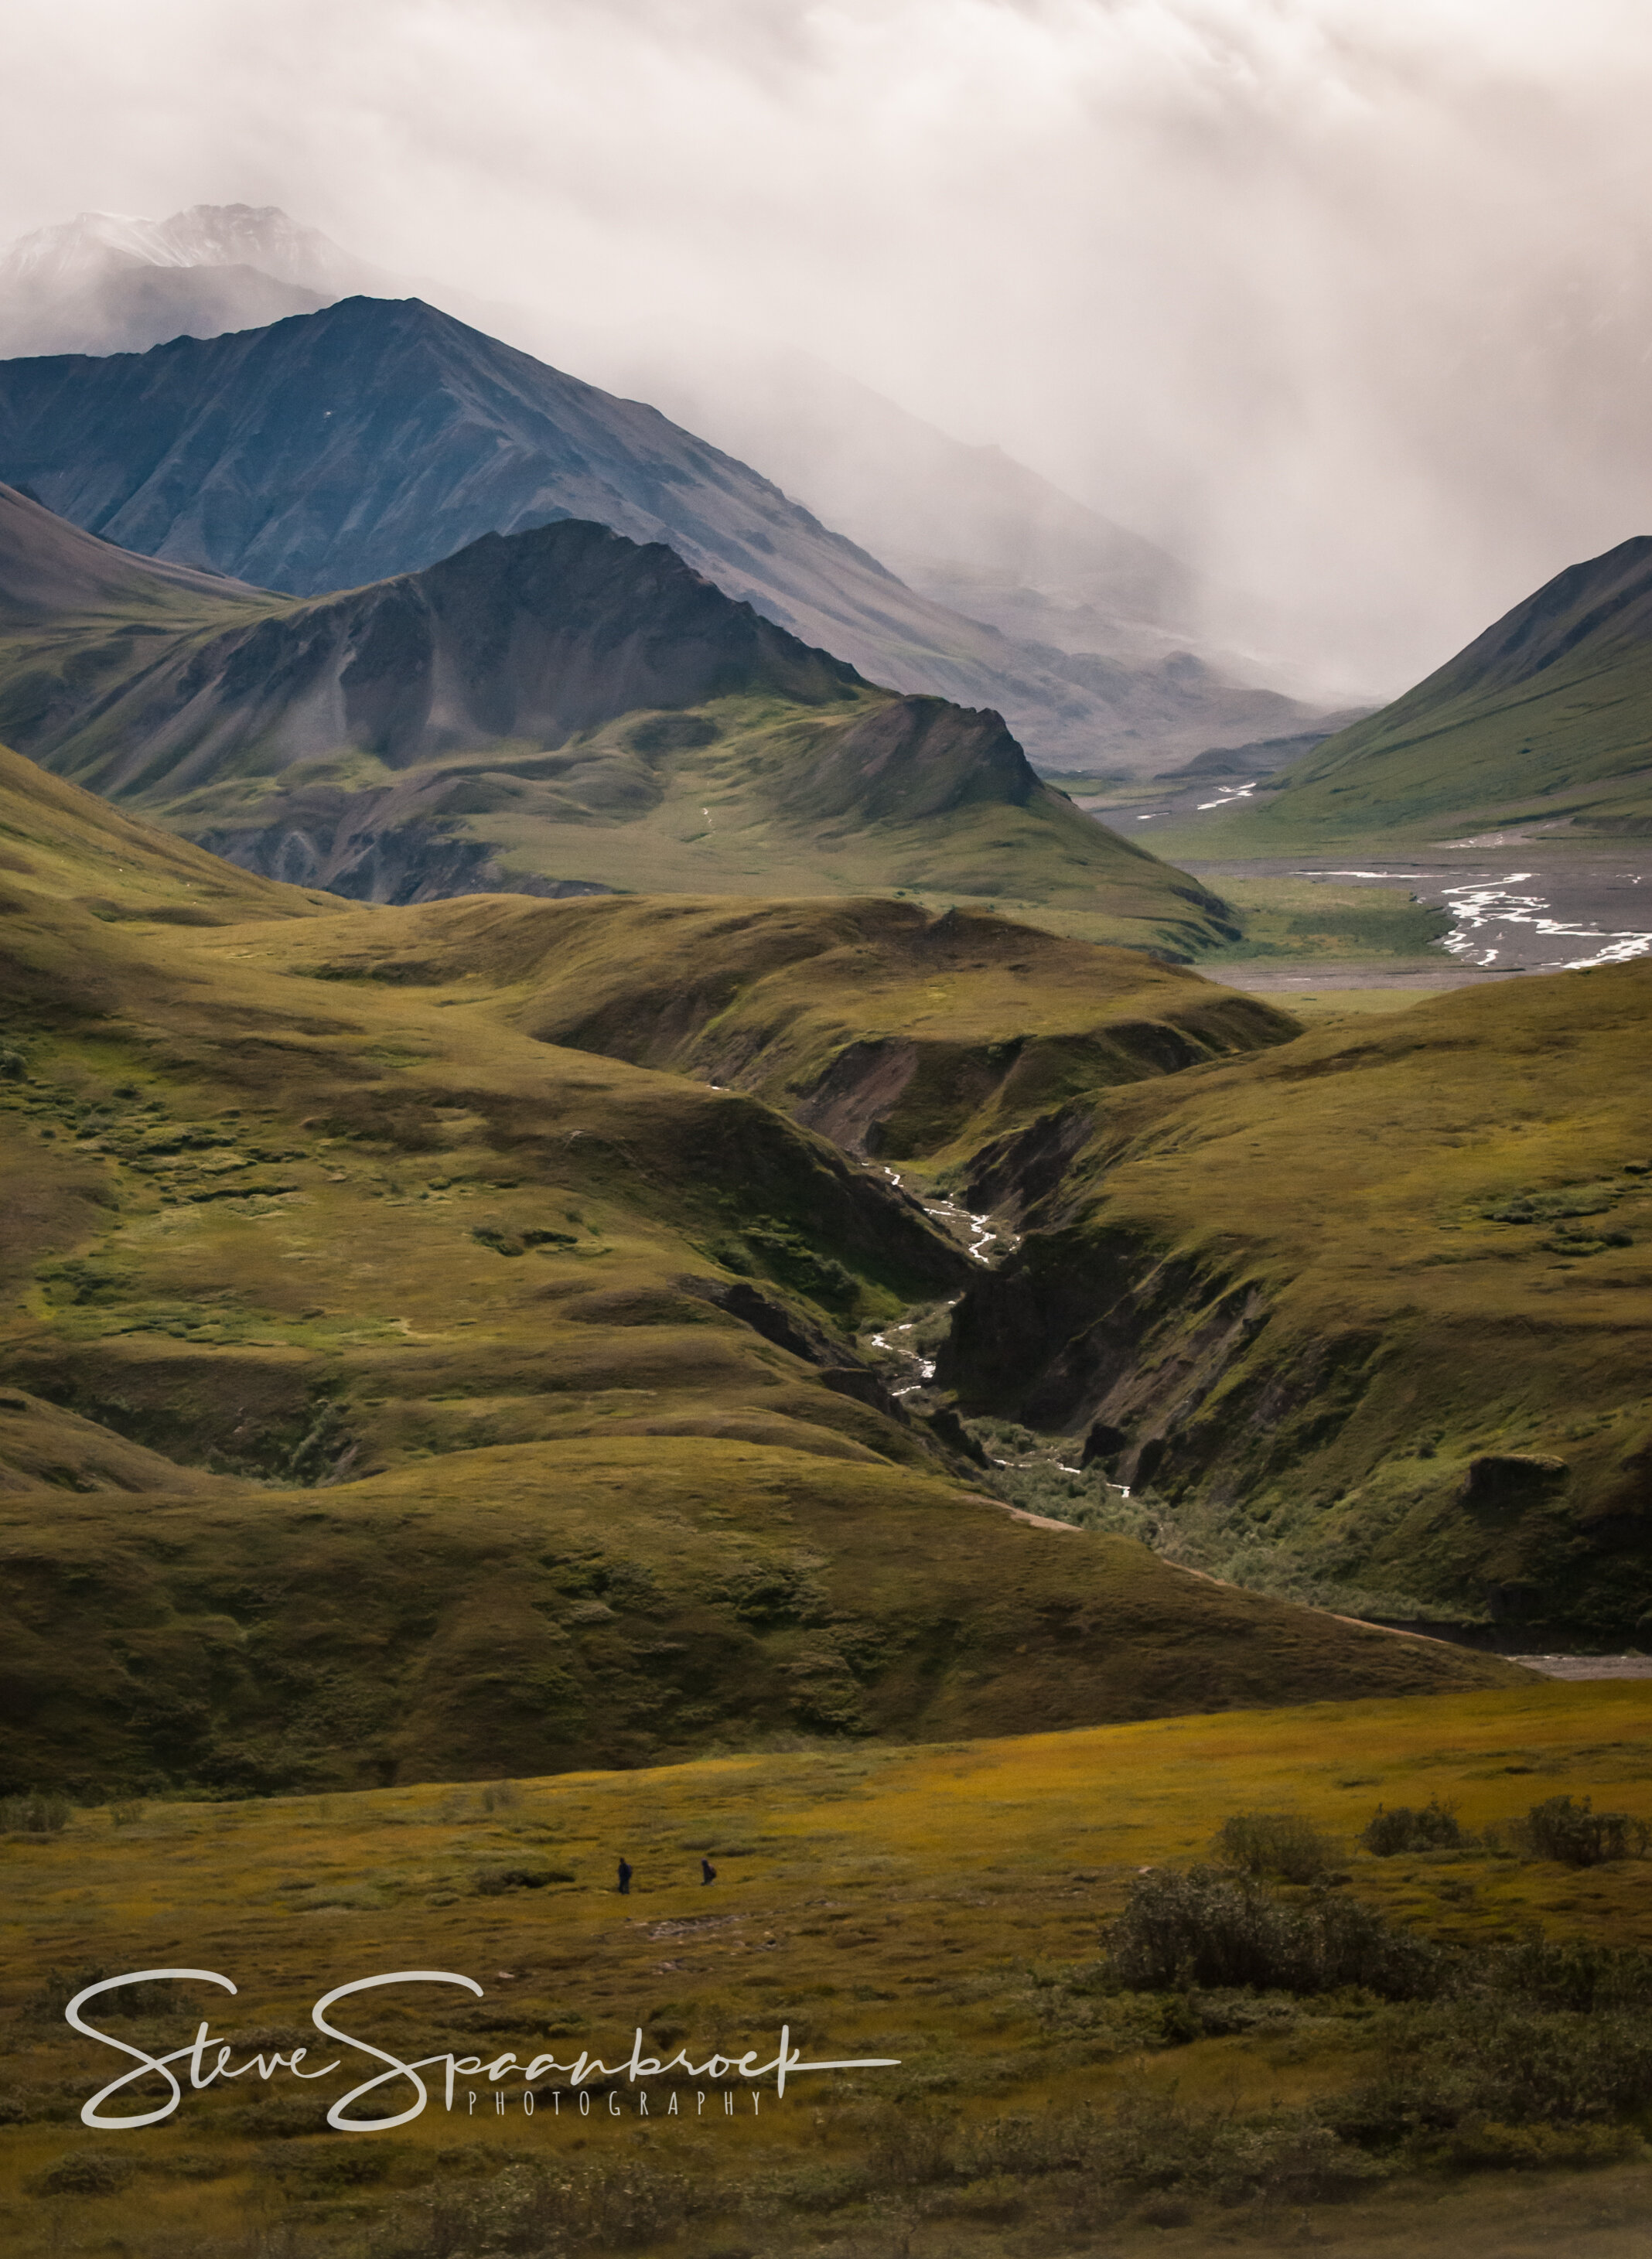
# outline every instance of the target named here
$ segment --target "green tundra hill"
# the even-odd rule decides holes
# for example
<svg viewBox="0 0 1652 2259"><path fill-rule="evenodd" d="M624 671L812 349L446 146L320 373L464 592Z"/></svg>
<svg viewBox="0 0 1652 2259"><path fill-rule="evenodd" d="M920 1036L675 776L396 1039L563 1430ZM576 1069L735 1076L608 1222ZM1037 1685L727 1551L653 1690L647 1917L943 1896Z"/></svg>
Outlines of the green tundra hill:
<svg viewBox="0 0 1652 2259"><path fill-rule="evenodd" d="M169 1784L236 1792L648 1762L787 1738L932 1737L1253 1703L1498 1684L1505 1666L1210 1584L1120 1538L1018 1519L978 1486L939 1428L894 1399L852 1345L855 1329L958 1293L972 1263L910 1194L759 1096L544 1037L535 1023L591 1002L592 964L580 961L558 1003L556 936L610 916L613 943L692 996L801 914L780 905L689 905L685 923L636 903L462 901L399 908L348 904L238 871L8 754L0 755L0 1152L12 1223L0 1251L0 1385L10 1784L92 1790ZM952 967L960 1035L1002 1023L1004 972L1047 939L985 920L973 940L985 1001L972 1022L968 967ZM1265 1041L1269 1016L1199 1019L1197 980L1164 973L1166 1045ZM854 1034L856 917L876 937L878 906L851 906L805 950L823 1012L837 947L843 1027ZM1087 1026L1143 1011L1143 960L1093 950ZM1059 945L1075 1018L1083 953ZM910 957L916 912L891 922Z"/></svg>
<svg viewBox="0 0 1652 2259"><path fill-rule="evenodd" d="M1652 835L1652 538L1641 536L1560 574L1405 695L1327 739L1263 786L1250 805L1213 815L1199 827L1202 853L1267 855L1339 837L1378 835L1417 842L1482 826L1542 821L1583 838ZM1186 829L1169 835L1187 845Z"/></svg>
<svg viewBox="0 0 1652 2259"><path fill-rule="evenodd" d="M767 902L659 896L562 902L554 909L507 899L445 904L395 922L366 924L351 951L314 964L318 980L440 987L486 980L515 990L511 1022L538 1039L745 1090L790 1113L848 1151L943 1167L1051 1108L1120 1084L1289 1040L1300 1030L1287 1014L1174 966L958 909L931 916L915 903L873 899Z"/></svg>
<svg viewBox="0 0 1652 2259"><path fill-rule="evenodd" d="M1064 1177L1049 1188L1045 1124L1003 1139L976 1165L1010 1199L1022 1152L1035 1164L1022 1245L997 1272L978 1277L958 1312L940 1372L968 1410L1076 1436L1131 1493L1131 1510L1158 1546L1247 1583L1398 1616L1459 1616L1559 1641L1652 1639L1652 966L1629 964L1452 993L1313 1033L1267 1051L1107 1094Z"/></svg>
<svg viewBox="0 0 1652 2259"><path fill-rule="evenodd" d="M131 557L0 488L0 737L45 765L248 869L355 899L401 902L489 891L558 897L643 891L840 896L876 891L1023 911L1079 934L1178 956L1232 939L1236 930L1218 896L1095 821L1038 778L999 714L880 688L722 592L670 551L574 518L478 541L426 570L302 602Z"/></svg>

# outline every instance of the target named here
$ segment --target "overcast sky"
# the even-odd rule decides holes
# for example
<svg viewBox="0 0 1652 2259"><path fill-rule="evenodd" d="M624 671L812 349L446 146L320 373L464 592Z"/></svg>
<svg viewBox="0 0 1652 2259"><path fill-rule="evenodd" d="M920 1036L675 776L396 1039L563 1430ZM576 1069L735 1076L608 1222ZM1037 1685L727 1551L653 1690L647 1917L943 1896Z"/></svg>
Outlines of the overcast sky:
<svg viewBox="0 0 1652 2259"><path fill-rule="evenodd" d="M820 353L966 439L995 439L1079 495L1282 607L1292 648L1374 688L1399 688L1564 563L1652 527L1647 376L1652 341L1652 11L1644 0L294 0L261 11L208 0L10 0L0 239L94 208L160 216L196 202L275 203L369 260L593 324L770 336Z"/></svg>

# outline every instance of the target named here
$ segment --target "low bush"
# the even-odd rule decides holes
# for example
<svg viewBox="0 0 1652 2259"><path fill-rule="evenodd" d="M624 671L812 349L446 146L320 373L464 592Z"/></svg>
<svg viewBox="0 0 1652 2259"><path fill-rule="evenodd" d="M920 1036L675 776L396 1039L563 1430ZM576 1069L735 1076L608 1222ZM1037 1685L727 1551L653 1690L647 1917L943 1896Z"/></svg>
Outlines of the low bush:
<svg viewBox="0 0 1652 2259"><path fill-rule="evenodd" d="M1587 2013L1598 2010L1652 2011L1652 1952L1641 1948L1618 1948L1578 1939L1553 1942L1535 1939L1491 1956L1485 1974L1489 1988L1501 1997L1517 1997L1538 2007Z"/></svg>
<svg viewBox="0 0 1652 2259"><path fill-rule="evenodd" d="M1485 1992L1413 2012L1390 2029L1387 2058L1378 2076L1328 2112L1328 2120L1344 2138L1367 2148L1448 2154L1459 2130L1488 2126L1507 2128L1609 2127L1652 2104L1652 2032L1640 2016L1617 2012L1548 2011Z"/></svg>
<svg viewBox="0 0 1652 2259"><path fill-rule="evenodd" d="M1288 1883L1305 1884L1317 1880L1335 1864L1336 1847L1302 1815L1288 1813L1239 1814L1228 1818L1212 1842L1213 1854L1225 1864L1257 1877L1275 1877Z"/></svg>
<svg viewBox="0 0 1652 2259"><path fill-rule="evenodd" d="M1353 1899L1321 1890L1300 1901L1288 1901L1254 1878L1197 1866L1186 1873L1166 1869L1136 1878L1122 1915L1105 1938L1111 1966L1122 1983L1142 1991L1186 1991L1189 1986L1253 1987L1304 1995L1358 1985L1391 1999L1428 1997L1443 1983L1449 1959L1438 1947L1389 1926L1378 1913Z"/></svg>
<svg viewBox="0 0 1652 2259"><path fill-rule="evenodd" d="M1358 1839L1365 1849L1381 1857L1407 1852L1468 1847L1474 1840L1461 1829L1453 1806L1442 1804L1437 1797L1419 1810L1404 1806L1389 1810L1380 1806Z"/></svg>
<svg viewBox="0 0 1652 2259"><path fill-rule="evenodd" d="M71 1806L68 1799L55 1793L37 1792L0 1799L0 1831L10 1833L45 1834L62 1831L70 1815Z"/></svg>
<svg viewBox="0 0 1652 2259"><path fill-rule="evenodd" d="M57 2163L37 2176L27 2184L32 2194L95 2197L117 2193L131 2181L137 2168L133 2158L106 2149L70 2150Z"/></svg>
<svg viewBox="0 0 1652 2259"><path fill-rule="evenodd" d="M1532 1806L1520 1830L1526 1847L1534 1856L1552 1859L1573 1867L1587 1867L1632 1856L1645 1856L1649 1832L1646 1823L1620 1813L1594 1813L1590 1797L1577 1805L1570 1795L1560 1795Z"/></svg>

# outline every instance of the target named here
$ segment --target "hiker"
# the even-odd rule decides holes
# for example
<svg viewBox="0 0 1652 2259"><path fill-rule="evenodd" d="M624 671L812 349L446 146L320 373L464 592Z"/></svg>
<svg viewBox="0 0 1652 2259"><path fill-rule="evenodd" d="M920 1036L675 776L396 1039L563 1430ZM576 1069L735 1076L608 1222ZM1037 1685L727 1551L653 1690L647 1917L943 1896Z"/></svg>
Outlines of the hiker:
<svg viewBox="0 0 1652 2259"><path fill-rule="evenodd" d="M619 1894L629 1895L633 1870L623 1855L619 1859L617 1872L617 1890Z"/></svg>
<svg viewBox="0 0 1652 2259"><path fill-rule="evenodd" d="M702 1873L702 1885L709 1885L716 1880L716 1871L707 1857L702 1856L701 1863Z"/></svg>

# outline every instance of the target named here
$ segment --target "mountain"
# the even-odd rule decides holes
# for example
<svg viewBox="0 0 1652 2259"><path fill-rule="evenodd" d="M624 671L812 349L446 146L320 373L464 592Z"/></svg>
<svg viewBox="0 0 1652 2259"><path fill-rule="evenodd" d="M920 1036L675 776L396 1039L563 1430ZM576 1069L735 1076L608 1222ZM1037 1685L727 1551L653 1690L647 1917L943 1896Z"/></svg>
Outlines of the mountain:
<svg viewBox="0 0 1652 2259"><path fill-rule="evenodd" d="M381 289L389 279L342 251L317 231L299 226L276 207L196 206L161 222L106 213L82 213L73 221L22 236L0 256L0 355L139 351L180 334L207 337L313 310L351 291Z"/></svg>
<svg viewBox="0 0 1652 2259"><path fill-rule="evenodd" d="M1019 1201L1022 1245L960 1303L941 1370L965 1409L1076 1438L1126 1484L1158 1549L1240 1582L1373 1614L1501 1622L1538 1648L1648 1640L1652 1603L1652 965L1547 975L1429 998L1154 1085L1142 1083L1010 1135L965 1171L961 1201Z"/></svg>
<svg viewBox="0 0 1652 2259"><path fill-rule="evenodd" d="M210 337L233 331L263 326L288 316L313 311L330 302L325 294L278 281L247 265L171 267L117 264L96 281L71 289L14 292L0 303L0 355L101 354L114 349L142 351L177 336Z"/></svg>
<svg viewBox="0 0 1652 2259"><path fill-rule="evenodd" d="M851 1046L879 1026L859 1002L864 947L961 1008L952 1035L1005 1006L1014 967L1044 938L986 919L966 937L909 907L464 901L393 909L348 904L249 876L0 752L0 1154L9 1210L0 1255L0 1486L8 1695L0 1785L274 1791L644 1764L788 1736L922 1739L1207 1707L1502 1684L1501 1667L1193 1579L1126 1539L1028 1523L971 1482L937 1424L904 1411L854 1347L853 1331L957 1293L972 1265L914 1197L760 1097L576 1046L595 954L671 1010L739 984L756 945L813 962L813 1001ZM1078 1025L1137 1016L1152 982L1136 957L1066 944L1062 980ZM1166 972L1157 995L1182 1013L1222 992ZM1266 1008L1228 1000L1269 1040Z"/></svg>
<svg viewBox="0 0 1652 2259"><path fill-rule="evenodd" d="M1098 937L1181 952L1232 932L1219 899L1084 815L1035 774L998 715L883 691L724 595L669 551L577 519L479 541L429 570L307 603L145 563L0 488L0 730L57 771L146 811L246 867L381 901L494 889L555 894L615 889L851 894L878 890L1024 903Z"/></svg>
<svg viewBox="0 0 1652 2259"><path fill-rule="evenodd" d="M508 532L567 516L594 518L638 541L665 540L708 578L780 625L897 688L1000 709L1043 766L1090 771L1116 758L1158 766L1164 748L1200 751L1211 738L1210 676L1193 658L1175 654L1146 672L1013 639L928 601L754 472L638 403L616 400L421 303L353 298L265 328L204 340L181 337L139 355L46 357L0 363L0 478L27 488L64 517L121 545L303 595L421 568L488 531ZM1268 693L1248 694L1243 737L1278 722Z"/></svg>
<svg viewBox="0 0 1652 2259"><path fill-rule="evenodd" d="M1227 852L1231 834L1263 841L1382 831L1438 837L1447 830L1538 822L1587 835L1652 835L1652 771L1647 754L1652 703L1652 538L1639 537L1559 574L1400 699L1334 736L1284 770L1243 819L1219 817L1211 828Z"/></svg>

